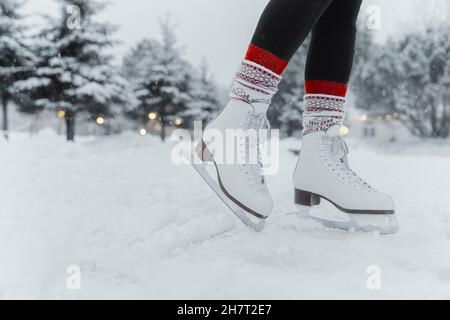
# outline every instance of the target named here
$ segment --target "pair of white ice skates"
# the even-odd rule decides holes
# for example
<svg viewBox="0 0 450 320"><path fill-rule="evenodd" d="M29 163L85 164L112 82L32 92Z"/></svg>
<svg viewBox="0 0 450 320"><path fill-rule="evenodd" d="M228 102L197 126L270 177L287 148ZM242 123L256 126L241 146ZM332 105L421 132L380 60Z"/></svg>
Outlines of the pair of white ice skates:
<svg viewBox="0 0 450 320"><path fill-rule="evenodd" d="M321 222L324 226L341 229L392 234L398 232L398 224L395 216L394 203L391 197L376 191L351 170L347 159L348 149L339 132L340 126L334 125L325 132L314 132L304 135L300 154L293 178L295 197L295 203L299 210L299 215ZM193 166L207 183L241 221L256 231L262 231L266 220L273 209L273 201L261 170L260 158L254 163L225 163L216 159L216 151L210 148L211 142L201 138L194 156L200 158L193 162ZM267 122L266 113L267 109L264 105L252 104L236 99L231 99L219 116L206 127L205 133L211 130L222 133L225 138L227 130L257 130L264 127ZM336 210L323 214L322 210L309 210L314 206L318 206L323 200L333 205ZM252 149L259 153L258 144L243 140L237 142L245 146L247 152ZM208 164L213 165L213 173L207 171Z"/></svg>

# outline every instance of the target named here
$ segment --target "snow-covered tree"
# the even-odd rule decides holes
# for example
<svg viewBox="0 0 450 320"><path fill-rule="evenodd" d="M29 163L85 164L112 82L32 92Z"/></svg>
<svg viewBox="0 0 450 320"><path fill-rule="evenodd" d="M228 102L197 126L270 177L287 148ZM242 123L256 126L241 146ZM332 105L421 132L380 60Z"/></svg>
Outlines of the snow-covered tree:
<svg viewBox="0 0 450 320"><path fill-rule="evenodd" d="M358 29L352 75L350 85L351 90L356 96L356 107L362 110L369 111L369 113L382 115L394 112L395 107L394 90L399 80L394 71L396 68L396 62L395 57L397 53L394 42L390 41L383 45L379 44L374 41L375 31L370 30L361 24Z"/></svg>
<svg viewBox="0 0 450 320"><path fill-rule="evenodd" d="M193 121L201 121L203 125L209 122L216 114L220 108L220 102L218 90L212 77L210 76L206 62L204 61L197 72L194 72L190 87L191 100L187 105L187 109L181 113L182 116Z"/></svg>
<svg viewBox="0 0 450 320"><path fill-rule="evenodd" d="M34 55L29 51L25 42L24 29L22 22L22 16L20 12L23 2L19 0L1 0L0 3L0 96L2 111L2 130L5 138L8 139L8 106L9 102L17 97L14 88L15 83L22 78L29 69Z"/></svg>
<svg viewBox="0 0 450 320"><path fill-rule="evenodd" d="M425 137L438 137L447 138L450 134L450 27L446 24L437 28L435 27L429 28L424 31L407 35L398 45L397 67L395 71L401 80L395 89L396 107L397 112L405 115L405 122L414 134Z"/></svg>
<svg viewBox="0 0 450 320"><path fill-rule="evenodd" d="M394 114L408 127L413 134L423 137L448 137L450 133L450 28L447 23L450 15L448 2L441 1L430 4L419 4L417 8L425 14L419 16L416 25L412 27L409 33L388 41L382 44L373 43L371 31L365 29L361 29L358 36L357 47L352 82L352 90L357 96L357 107L379 114Z"/></svg>
<svg viewBox="0 0 450 320"><path fill-rule="evenodd" d="M113 47L116 42L112 40L111 35L115 28L107 23L95 21L96 15L106 6L103 2L92 0L57 0L61 3L62 15L57 18L49 18L48 22L49 26L43 31L35 46L40 58L36 65L34 74L26 80L19 82L17 88L24 92L29 92L35 100L35 104L47 109L60 110L65 113L68 140L73 142L75 134L75 123L76 115L81 112L88 112L93 118L113 116L111 106L127 97L127 83L119 74L118 69L111 63L112 57L107 51ZM79 25L73 20L75 9L79 10L80 16Z"/></svg>
<svg viewBox="0 0 450 320"><path fill-rule="evenodd" d="M193 80L191 67L183 58L174 33L173 28L168 19L161 22L161 41L153 40L144 40L135 47L131 51L124 59L124 72L126 76L132 84L136 96L139 102L135 110L130 113L133 117L145 123L148 119L148 114L153 113L157 115L161 125L160 135L163 141L165 138L166 132L165 128L174 117L181 116L192 100L190 92L190 85Z"/></svg>

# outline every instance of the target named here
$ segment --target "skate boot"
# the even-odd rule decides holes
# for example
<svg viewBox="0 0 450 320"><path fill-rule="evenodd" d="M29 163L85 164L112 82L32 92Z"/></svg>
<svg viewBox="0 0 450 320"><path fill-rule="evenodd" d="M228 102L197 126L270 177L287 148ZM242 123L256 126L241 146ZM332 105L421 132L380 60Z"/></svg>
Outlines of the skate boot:
<svg viewBox="0 0 450 320"><path fill-rule="evenodd" d="M345 99L340 97L313 95L306 95L305 100L304 127L302 146L297 166L294 174L295 202L299 209L300 213L304 214L328 227L370 232L376 231L385 234L392 234L397 232L399 228L395 215L394 203L391 197L377 191L364 181L350 168L347 156L348 148L340 133L344 118L343 107ZM322 200L327 201L337 209L333 214L323 214L322 210L310 211L311 207L319 205Z"/></svg>
<svg viewBox="0 0 450 320"><path fill-rule="evenodd" d="M200 158L200 164L194 164L195 169L219 197L244 224L257 231L263 231L266 219L273 210L273 201L268 189L267 183L262 173L262 169L259 134L261 129L268 129L269 125L266 115L271 99L277 90L277 86L282 77L259 65L245 60L236 78L230 97L232 99L219 115L204 130L203 137L199 142L196 149L196 156ZM207 172L206 167L209 163L215 167L213 174ZM234 153L231 158L229 152Z"/></svg>

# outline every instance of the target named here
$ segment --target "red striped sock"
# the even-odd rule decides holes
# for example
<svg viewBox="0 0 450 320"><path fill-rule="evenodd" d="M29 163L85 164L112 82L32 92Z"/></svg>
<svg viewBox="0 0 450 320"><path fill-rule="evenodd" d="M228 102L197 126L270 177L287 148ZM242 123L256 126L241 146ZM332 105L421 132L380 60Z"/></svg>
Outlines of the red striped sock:
<svg viewBox="0 0 450 320"><path fill-rule="evenodd" d="M306 94L319 94L337 96L341 97L345 97L347 92L347 84L324 80L309 80L305 82L305 90Z"/></svg>
<svg viewBox="0 0 450 320"><path fill-rule="evenodd" d="M245 59L251 61L260 65L279 75L281 75L286 68L288 64L288 62L265 50L251 44L248 48Z"/></svg>

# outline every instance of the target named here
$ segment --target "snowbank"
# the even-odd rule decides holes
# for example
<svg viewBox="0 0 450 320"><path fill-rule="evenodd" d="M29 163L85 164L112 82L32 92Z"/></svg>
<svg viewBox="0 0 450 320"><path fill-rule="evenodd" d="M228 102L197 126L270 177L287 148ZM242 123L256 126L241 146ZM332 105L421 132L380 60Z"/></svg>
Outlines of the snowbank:
<svg viewBox="0 0 450 320"><path fill-rule="evenodd" d="M31 140L26 134L14 134L10 144L0 140L0 298L181 298L186 299L209 298L268 298L360 298L367 299L400 298L450 298L450 199L450 185L449 158L431 148L419 156L406 152L392 152L378 153L362 147L353 150L349 157L354 167L375 186L395 196L401 231L397 236L383 236L324 229L318 224L287 214L294 211L291 177L296 158L289 150L296 144L292 139L282 144L281 169L278 176L268 178L277 205L264 233L256 234L240 225L189 166L175 166L170 161L171 143L163 144L156 138L129 134L108 138L81 138L74 144L67 144L63 138L47 130ZM68 290L66 270L71 264L81 267L81 290ZM367 288L368 266L377 265L381 272L381 290L371 290Z"/></svg>

